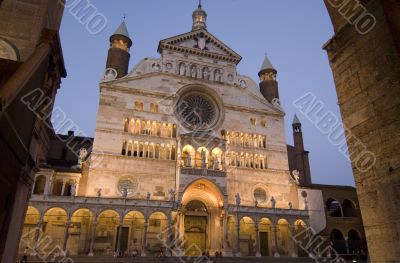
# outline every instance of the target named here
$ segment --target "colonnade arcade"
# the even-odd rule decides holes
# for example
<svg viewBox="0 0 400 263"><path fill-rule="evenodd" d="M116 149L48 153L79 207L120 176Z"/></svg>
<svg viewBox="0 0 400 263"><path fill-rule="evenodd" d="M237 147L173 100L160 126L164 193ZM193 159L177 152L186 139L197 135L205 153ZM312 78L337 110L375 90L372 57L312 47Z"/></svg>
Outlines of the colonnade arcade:
<svg viewBox="0 0 400 263"><path fill-rule="evenodd" d="M50 250L68 251L69 255L112 255L119 251L129 253L135 249L142 255L151 255L164 249L166 254L182 252L188 255L198 255L208 250L212 254L220 250L226 256L298 256L298 249L291 237L305 229L308 218L308 212L303 210L262 208L227 205L227 197L212 181L201 179L187 186L183 192L177 194L177 201L139 200L126 198L77 197L33 195L26 215L20 247L21 254L26 246L35 251L50 253Z"/></svg>

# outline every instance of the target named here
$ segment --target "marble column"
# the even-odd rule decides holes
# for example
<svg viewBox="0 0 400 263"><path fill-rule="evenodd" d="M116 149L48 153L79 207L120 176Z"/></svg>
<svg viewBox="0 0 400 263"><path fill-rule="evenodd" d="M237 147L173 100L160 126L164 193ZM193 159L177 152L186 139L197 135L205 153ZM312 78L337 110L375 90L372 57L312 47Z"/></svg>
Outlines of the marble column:
<svg viewBox="0 0 400 263"><path fill-rule="evenodd" d="M274 234L274 240L275 248L274 257L280 257L278 246L278 238L277 234L278 230L278 225L274 224L273 226Z"/></svg>
<svg viewBox="0 0 400 263"><path fill-rule="evenodd" d="M166 252L167 256L172 256L171 253L171 249L170 249L172 245L173 241L173 225L171 211L168 217L168 227L166 243L167 244L167 248Z"/></svg>
<svg viewBox="0 0 400 263"><path fill-rule="evenodd" d="M146 256L147 239L147 235L148 223L148 218L146 218L144 224L144 229L143 238L142 247L141 256Z"/></svg>
<svg viewBox="0 0 400 263"><path fill-rule="evenodd" d="M43 218L41 215L40 218L38 222L35 230L34 245L34 249L33 254L36 255L38 254L39 244L39 239L41 236L42 229L43 223Z"/></svg>
<svg viewBox="0 0 400 263"><path fill-rule="evenodd" d="M260 246L259 231L259 225L257 221L255 223L256 242L256 257L261 257Z"/></svg>
<svg viewBox="0 0 400 263"><path fill-rule="evenodd" d="M237 246L236 257L240 257L242 256L240 248L240 220L239 222L237 221L236 225L237 241Z"/></svg>
<svg viewBox="0 0 400 263"><path fill-rule="evenodd" d="M71 224L71 220L72 219L68 218L66 223L65 226L65 232L63 246L63 250L66 254L67 250L67 245L69 237L69 228Z"/></svg>
<svg viewBox="0 0 400 263"><path fill-rule="evenodd" d="M63 183L61 192L61 196L64 196L65 189L66 185L66 181L67 180L63 179Z"/></svg>
<svg viewBox="0 0 400 263"><path fill-rule="evenodd" d="M92 224L91 234L90 249L88 256L94 256L94 249L96 234L96 229L98 222L96 221L95 220Z"/></svg>
<svg viewBox="0 0 400 263"><path fill-rule="evenodd" d="M298 257L298 248L296 239L294 237L295 235L294 230L295 226L293 225L289 225L290 235L291 233L291 238L293 242L293 251L291 256L294 257Z"/></svg>
<svg viewBox="0 0 400 263"><path fill-rule="evenodd" d="M118 227L119 230L117 231L118 235L117 246L117 254L119 255L120 251L121 253L122 238L123 224L123 220L120 220Z"/></svg>

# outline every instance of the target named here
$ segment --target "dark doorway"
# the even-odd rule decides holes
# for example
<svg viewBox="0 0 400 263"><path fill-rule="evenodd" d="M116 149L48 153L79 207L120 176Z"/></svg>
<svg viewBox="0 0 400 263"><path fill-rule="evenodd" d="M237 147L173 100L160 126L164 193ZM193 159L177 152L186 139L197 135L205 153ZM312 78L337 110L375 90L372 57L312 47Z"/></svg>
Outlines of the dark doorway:
<svg viewBox="0 0 400 263"><path fill-rule="evenodd" d="M269 239L268 232L261 232L259 233L260 243L260 251L262 256L269 256Z"/></svg>
<svg viewBox="0 0 400 263"><path fill-rule="evenodd" d="M128 247L129 228L130 227L122 227L122 231L121 232L121 227L118 227L117 230L117 235L115 245L115 251L119 250L118 249L118 245L119 241L121 242L120 249L120 251L124 252L127 251ZM120 234L122 235L120 239Z"/></svg>

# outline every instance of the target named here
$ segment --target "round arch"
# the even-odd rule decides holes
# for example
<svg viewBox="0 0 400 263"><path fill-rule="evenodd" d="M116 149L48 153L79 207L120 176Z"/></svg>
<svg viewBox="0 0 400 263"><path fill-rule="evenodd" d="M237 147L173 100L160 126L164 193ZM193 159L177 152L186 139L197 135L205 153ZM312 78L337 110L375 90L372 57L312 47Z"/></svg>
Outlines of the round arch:
<svg viewBox="0 0 400 263"><path fill-rule="evenodd" d="M273 226L274 226L273 222L270 218L264 217L259 220L259 232L260 246L260 250L261 256L269 256L273 255L273 251L272 248L274 245L274 241L273 243L274 237L273 238L274 233Z"/></svg>
<svg viewBox="0 0 400 263"><path fill-rule="evenodd" d="M139 211L135 210L131 210L125 214L123 221L123 225L126 230L124 231L128 231L128 238L126 250L131 254L134 250L140 253L141 253L143 245L143 237L144 233L145 217L143 213Z"/></svg>
<svg viewBox="0 0 400 263"><path fill-rule="evenodd" d="M204 178L200 178L192 182L186 186L183 192L182 199L182 203L184 206L193 200L198 200L204 203L208 208L213 207L215 208L224 206L224 195L222 189L217 185L213 182L209 180Z"/></svg>
<svg viewBox="0 0 400 263"><path fill-rule="evenodd" d="M28 206L24 221L23 230L22 228L22 233L19 245L19 253L22 254L26 246L31 247L35 247L35 243L36 229L37 229L40 218L40 213L38 209L32 206Z"/></svg>
<svg viewBox="0 0 400 263"><path fill-rule="evenodd" d="M346 217L357 217L357 214L356 207L353 201L348 199L345 199L342 204L343 216Z"/></svg>
<svg viewBox="0 0 400 263"><path fill-rule="evenodd" d="M240 250L243 256L255 256L256 254L256 236L257 234L254 220L251 217L247 216L243 216L240 220Z"/></svg>
<svg viewBox="0 0 400 263"><path fill-rule="evenodd" d="M118 227L120 223L120 214L114 210L107 209L100 212L97 217L96 238L94 246L94 250L97 255L112 255L117 249L117 235ZM102 242L97 242L99 239Z"/></svg>
<svg viewBox="0 0 400 263"><path fill-rule="evenodd" d="M336 229L334 229L331 231L330 238L334 248L338 254L346 254L347 252L346 243L343 234L340 230Z"/></svg>
<svg viewBox="0 0 400 263"><path fill-rule="evenodd" d="M333 198L328 198L326 202L326 205L328 216L335 217L342 217L343 215L342 211L342 207L340 203L340 202Z"/></svg>
<svg viewBox="0 0 400 263"><path fill-rule="evenodd" d="M353 229L351 229L348 233L348 243L349 253L352 254L357 254L362 248L362 241L361 236L359 232Z"/></svg>
<svg viewBox="0 0 400 263"><path fill-rule="evenodd" d="M164 212L160 211L155 211L149 216L148 221L147 236L147 240L145 250L151 254L155 255L159 253L161 250L165 251L165 244L167 243L168 233L168 217Z"/></svg>
<svg viewBox="0 0 400 263"><path fill-rule="evenodd" d="M53 240L52 245L55 246L63 247L66 227L66 223L69 215L65 209L58 207L53 207L46 210L43 217L44 231L44 236L49 236Z"/></svg>
<svg viewBox="0 0 400 263"><path fill-rule="evenodd" d="M290 225L287 219L282 218L277 221L277 230L278 240L280 241L278 247L278 251L281 256L290 256L293 251L294 251L293 242L291 242L291 236Z"/></svg>
<svg viewBox="0 0 400 263"><path fill-rule="evenodd" d="M86 255L90 249L91 234L93 226L93 222L95 217L93 212L87 208L78 208L71 213L71 224L69 230L70 236L68 240L68 250L71 255Z"/></svg>

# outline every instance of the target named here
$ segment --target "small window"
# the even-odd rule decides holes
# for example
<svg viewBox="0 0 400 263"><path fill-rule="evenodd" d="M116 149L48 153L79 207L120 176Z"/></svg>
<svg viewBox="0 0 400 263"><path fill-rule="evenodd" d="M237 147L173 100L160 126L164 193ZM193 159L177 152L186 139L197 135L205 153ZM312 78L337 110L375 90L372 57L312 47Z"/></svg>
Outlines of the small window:
<svg viewBox="0 0 400 263"><path fill-rule="evenodd" d="M135 103L135 110L138 111L143 111L143 102L137 101Z"/></svg>
<svg viewBox="0 0 400 263"><path fill-rule="evenodd" d="M158 113L159 112L159 108L158 104L152 103L150 105L150 111L154 113Z"/></svg>
<svg viewBox="0 0 400 263"><path fill-rule="evenodd" d="M267 127L267 121L266 120L262 120L261 123L262 128L263 127Z"/></svg>

